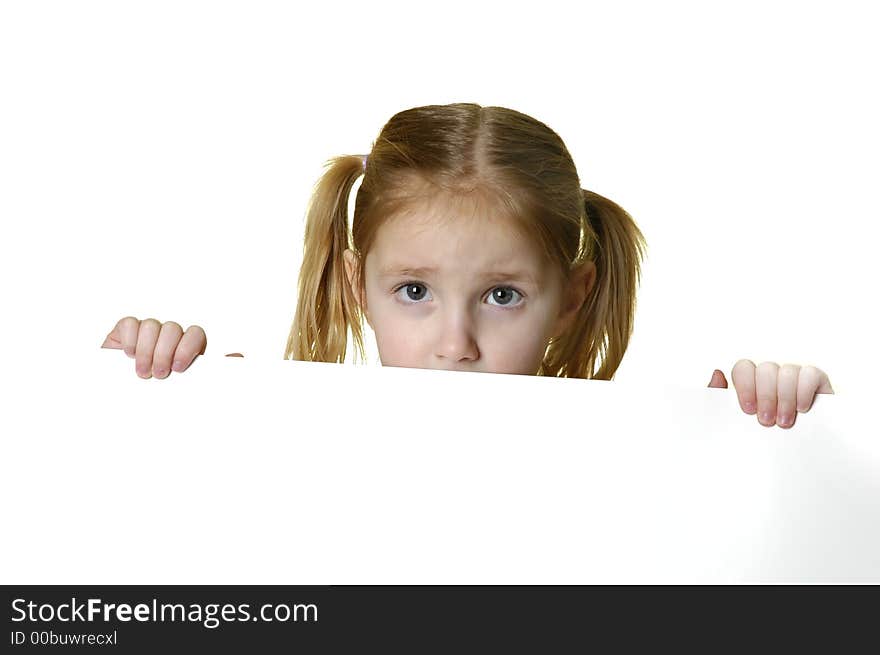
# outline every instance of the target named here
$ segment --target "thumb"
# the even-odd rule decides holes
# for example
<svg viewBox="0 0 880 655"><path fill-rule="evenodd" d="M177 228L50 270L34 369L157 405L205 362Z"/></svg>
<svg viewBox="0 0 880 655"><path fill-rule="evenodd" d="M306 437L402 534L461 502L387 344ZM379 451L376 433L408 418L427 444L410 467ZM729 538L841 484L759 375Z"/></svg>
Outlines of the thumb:
<svg viewBox="0 0 880 655"><path fill-rule="evenodd" d="M729 388L725 377L722 371L715 369L713 373L712 377L708 386L710 388Z"/></svg>
<svg viewBox="0 0 880 655"><path fill-rule="evenodd" d="M113 328L115 329L109 333L100 348L122 349L122 344L119 338L117 333L117 329Z"/></svg>

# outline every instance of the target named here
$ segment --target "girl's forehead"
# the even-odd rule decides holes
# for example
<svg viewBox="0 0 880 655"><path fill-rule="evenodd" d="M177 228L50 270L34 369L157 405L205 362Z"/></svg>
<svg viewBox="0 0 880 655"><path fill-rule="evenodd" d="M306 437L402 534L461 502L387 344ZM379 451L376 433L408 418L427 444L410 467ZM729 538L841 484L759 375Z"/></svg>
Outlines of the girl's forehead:
<svg viewBox="0 0 880 655"><path fill-rule="evenodd" d="M380 271L425 268L438 270L453 269L478 273L482 271L514 268L518 270L528 269L533 278L544 277L548 263L539 247L530 240L514 219L499 212L483 211L438 212L436 206L423 213L417 209L386 220L379 228L367 259Z"/></svg>
<svg viewBox="0 0 880 655"><path fill-rule="evenodd" d="M422 195L413 201L400 213L385 220L379 230L389 238L404 237L412 239L417 237L458 236L462 238L486 238L491 236L495 240L526 240L521 228L500 203L485 192L475 192L468 194L442 193L430 195Z"/></svg>
<svg viewBox="0 0 880 655"><path fill-rule="evenodd" d="M377 233L375 245L398 248L438 247L443 244L465 247L466 245L497 250L531 250L529 240L515 220L499 212L470 210L460 211L439 211L436 207L421 211L417 208L384 221Z"/></svg>

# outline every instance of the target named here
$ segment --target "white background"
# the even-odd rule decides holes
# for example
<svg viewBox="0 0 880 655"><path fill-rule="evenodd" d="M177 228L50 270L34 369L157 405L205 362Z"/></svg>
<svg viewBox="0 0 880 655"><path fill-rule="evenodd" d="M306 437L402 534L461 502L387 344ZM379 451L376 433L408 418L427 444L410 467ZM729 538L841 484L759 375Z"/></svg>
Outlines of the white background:
<svg viewBox="0 0 880 655"><path fill-rule="evenodd" d="M0 17L0 200L5 298L4 340L31 361L47 352L63 367L62 351L99 344L120 317L129 314L204 326L209 338L208 354L238 351L252 357L281 358L294 312L306 201L326 159L337 154L365 154L384 123L398 110L422 104L464 101L513 107L541 119L560 134L573 154L584 186L616 200L635 217L649 243L634 335L618 379L672 380L705 387L715 367L728 374L738 358L812 364L828 372L837 393L865 383L871 365L864 359L877 331L873 256L878 210L878 107L876 26L867 3L690 3L448 2L428 10L418 3L151 2L4 3Z"/></svg>
<svg viewBox="0 0 880 655"><path fill-rule="evenodd" d="M817 365L828 373L837 394L869 393L877 360L874 264L878 168L877 24L867 3L447 2L431 5L374 1L369 3L153 2L8 2L0 6L0 272L3 276L4 397L8 398L26 380L66 380L72 393L101 393L108 371L97 364L98 348L119 317L130 315L202 325L209 336L205 361L236 350L258 363L281 359L294 311L306 202L325 160L337 154L366 154L382 126L395 112L417 105L466 101L511 107L542 120L559 133L573 154L584 187L614 199L632 214L649 242L634 333L617 381L701 390L715 367L729 373L737 358ZM28 434L26 417L11 411L6 439ZM386 406L349 424L369 433ZM69 437L74 440L88 429L71 422ZM301 426L322 420L300 412ZM133 360L126 360L125 374L135 377ZM676 426L660 424L657 432L672 434Z"/></svg>

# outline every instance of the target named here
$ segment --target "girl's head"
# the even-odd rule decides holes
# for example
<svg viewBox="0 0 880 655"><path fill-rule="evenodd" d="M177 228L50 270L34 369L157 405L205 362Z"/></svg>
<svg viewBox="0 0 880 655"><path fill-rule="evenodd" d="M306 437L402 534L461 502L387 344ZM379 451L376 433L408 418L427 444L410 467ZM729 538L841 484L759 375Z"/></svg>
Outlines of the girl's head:
<svg viewBox="0 0 880 655"><path fill-rule="evenodd" d="M644 239L631 217L614 202L581 188L576 169L561 138L543 123L513 110L467 103L413 108L396 114L383 128L368 157L346 156L331 160L309 203L297 309L284 357L302 360L344 362L349 329L363 359L363 318L373 327L382 365L610 379L619 365L631 333ZM348 225L348 196L361 173L365 175L356 198L351 232Z"/></svg>

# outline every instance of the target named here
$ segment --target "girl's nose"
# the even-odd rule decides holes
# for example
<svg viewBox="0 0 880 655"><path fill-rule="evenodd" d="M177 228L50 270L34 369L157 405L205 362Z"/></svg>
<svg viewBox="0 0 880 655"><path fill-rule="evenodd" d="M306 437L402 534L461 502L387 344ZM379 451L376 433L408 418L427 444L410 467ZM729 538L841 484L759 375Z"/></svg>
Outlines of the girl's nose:
<svg viewBox="0 0 880 655"><path fill-rule="evenodd" d="M468 317L461 315L454 317L448 317L443 326L436 347L436 356L451 363L466 361L474 361L479 358L479 352L471 323Z"/></svg>

